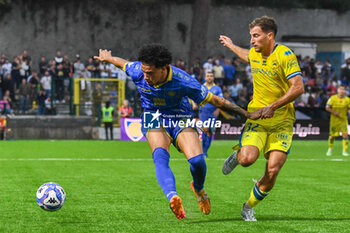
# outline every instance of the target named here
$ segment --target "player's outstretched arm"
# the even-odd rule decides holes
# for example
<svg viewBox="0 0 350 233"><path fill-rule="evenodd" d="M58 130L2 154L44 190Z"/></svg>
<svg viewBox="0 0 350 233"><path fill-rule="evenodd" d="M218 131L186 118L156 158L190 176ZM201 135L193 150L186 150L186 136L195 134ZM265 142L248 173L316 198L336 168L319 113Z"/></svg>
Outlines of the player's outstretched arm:
<svg viewBox="0 0 350 233"><path fill-rule="evenodd" d="M99 56L94 56L94 59L98 60L102 62L106 62L111 63L119 68L123 68L124 64L128 62L124 59L117 57L113 57L110 50L100 49L99 50Z"/></svg>
<svg viewBox="0 0 350 233"><path fill-rule="evenodd" d="M249 50L245 49L235 45L229 37L222 35L220 35L219 39L222 45L228 48L233 52L241 59L248 63L249 61L248 54L249 56Z"/></svg>
<svg viewBox="0 0 350 233"><path fill-rule="evenodd" d="M260 118L261 112L260 110L255 111L250 113L244 109L243 109L235 104L221 97L219 97L215 95L213 95L213 96L209 102L209 103L222 110L228 112L232 114L237 114L253 120Z"/></svg>

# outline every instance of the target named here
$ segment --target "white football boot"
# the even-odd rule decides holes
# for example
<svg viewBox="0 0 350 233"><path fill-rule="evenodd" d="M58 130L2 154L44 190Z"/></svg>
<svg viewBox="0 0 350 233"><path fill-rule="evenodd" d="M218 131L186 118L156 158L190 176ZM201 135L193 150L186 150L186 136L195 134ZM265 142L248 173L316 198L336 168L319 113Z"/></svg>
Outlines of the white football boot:
<svg viewBox="0 0 350 233"><path fill-rule="evenodd" d="M245 203L244 203L241 211L241 215L244 221L257 221L257 220L254 215L255 213L254 209Z"/></svg>
<svg viewBox="0 0 350 233"><path fill-rule="evenodd" d="M222 172L225 176L226 175L232 172L234 168L238 165L238 161L236 157L237 153L237 150L235 150L232 155L227 158L224 163L222 168Z"/></svg>
<svg viewBox="0 0 350 233"><path fill-rule="evenodd" d="M332 154L332 150L333 149L329 148L326 154L326 156L331 156Z"/></svg>

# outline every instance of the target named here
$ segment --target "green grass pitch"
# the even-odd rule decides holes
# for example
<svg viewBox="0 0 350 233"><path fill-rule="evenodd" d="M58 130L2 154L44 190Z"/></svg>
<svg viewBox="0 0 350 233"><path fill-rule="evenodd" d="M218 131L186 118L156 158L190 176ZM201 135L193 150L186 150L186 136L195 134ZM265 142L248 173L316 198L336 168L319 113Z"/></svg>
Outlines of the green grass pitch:
<svg viewBox="0 0 350 233"><path fill-rule="evenodd" d="M98 141L5 141L1 142L0 165L0 232L289 232L350 232L350 158L341 156L341 141L336 141L333 157L326 157L327 141L294 141L291 153L277 180L276 185L268 197L255 208L258 222L243 222L240 216L241 206L247 199L254 184L252 178L259 179L264 172L265 160L262 155L255 164L248 168L238 167L234 172L227 176L222 175L221 168L224 160L231 152L230 147L235 143L227 141L214 141L209 151L207 179L205 188L211 199L212 212L207 216L201 214L194 196L190 188L191 177L188 163L183 156L172 147L170 165L175 175L178 192L182 199L187 217L181 221L177 220L169 208L168 202L157 183L154 172L154 167L150 150L146 142ZM46 212L37 205L35 197L36 191L41 184L52 181L59 183L65 189L67 196L65 205L58 212Z"/></svg>

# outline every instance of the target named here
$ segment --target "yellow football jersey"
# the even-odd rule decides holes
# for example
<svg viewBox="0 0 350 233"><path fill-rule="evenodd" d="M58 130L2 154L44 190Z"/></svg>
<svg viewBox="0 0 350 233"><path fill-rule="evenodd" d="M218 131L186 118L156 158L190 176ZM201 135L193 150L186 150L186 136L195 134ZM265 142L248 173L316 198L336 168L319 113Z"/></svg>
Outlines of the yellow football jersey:
<svg viewBox="0 0 350 233"><path fill-rule="evenodd" d="M298 75L302 75L297 59L294 53L286 46L277 44L269 57L263 57L261 53L256 52L253 47L249 50L249 58L253 79L253 97L248 106L248 111L251 112L266 106L274 102L284 96L290 87L288 80ZM292 102L276 110L273 117L268 119L258 120L255 122L267 123L271 123L283 121L295 121L295 112L293 104Z"/></svg>
<svg viewBox="0 0 350 233"><path fill-rule="evenodd" d="M348 97L342 98L342 99L337 96L339 95L332 95L327 102L327 105L330 105L332 109L333 110L339 113L339 116L335 116L334 114L331 114L330 121L330 125L335 125L344 123L348 124L347 121L348 123L347 113L350 108L350 98Z"/></svg>

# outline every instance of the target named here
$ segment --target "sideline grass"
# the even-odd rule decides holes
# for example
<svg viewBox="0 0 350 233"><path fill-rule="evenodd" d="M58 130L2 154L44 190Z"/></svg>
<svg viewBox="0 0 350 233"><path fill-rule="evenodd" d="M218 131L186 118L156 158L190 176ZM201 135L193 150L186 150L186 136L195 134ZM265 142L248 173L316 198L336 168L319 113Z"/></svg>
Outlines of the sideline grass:
<svg viewBox="0 0 350 233"><path fill-rule="evenodd" d="M224 160L231 152L232 141L214 141L209 153L206 189L211 199L212 212L208 217L201 214L190 186L191 177L188 164L183 155L172 148L170 165L175 175L178 192L183 200L187 218L180 221L175 218L170 210L166 199L156 181L150 150L146 142L66 141L3 141L1 143L0 160L0 232L350 232L350 203L349 199L350 185L350 158L341 156L341 140L335 143L334 156L326 158L327 141L294 141L291 153L279 176L275 187L267 198L255 208L258 222L252 223L243 222L240 217L241 206L246 200L253 185L252 178L258 179L263 173L266 161L262 158L249 168L239 168L226 177L221 174L221 167ZM35 200L36 189L42 184L51 181L61 184L67 194L67 200L62 209L56 212L46 212L40 209Z"/></svg>

